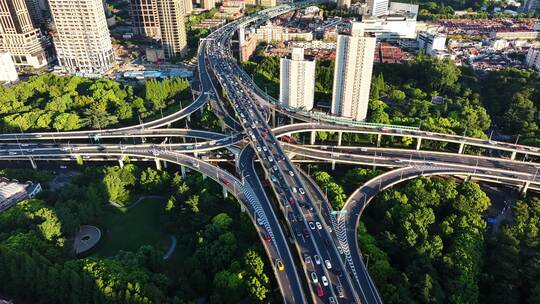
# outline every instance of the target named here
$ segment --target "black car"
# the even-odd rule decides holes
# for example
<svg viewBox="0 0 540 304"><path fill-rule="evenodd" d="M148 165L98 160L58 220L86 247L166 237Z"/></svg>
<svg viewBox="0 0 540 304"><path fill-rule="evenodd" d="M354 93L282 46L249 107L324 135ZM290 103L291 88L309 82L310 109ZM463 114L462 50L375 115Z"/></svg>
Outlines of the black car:
<svg viewBox="0 0 540 304"><path fill-rule="evenodd" d="M290 221L294 221L296 220L295 216L293 212L289 212L288 214L288 218Z"/></svg>

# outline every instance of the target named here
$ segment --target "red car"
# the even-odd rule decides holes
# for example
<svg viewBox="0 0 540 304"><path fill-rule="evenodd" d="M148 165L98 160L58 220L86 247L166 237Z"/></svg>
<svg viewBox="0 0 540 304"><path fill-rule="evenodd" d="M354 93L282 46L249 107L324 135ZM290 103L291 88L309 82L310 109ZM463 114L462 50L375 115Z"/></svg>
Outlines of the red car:
<svg viewBox="0 0 540 304"><path fill-rule="evenodd" d="M265 233L263 233L263 239L266 241L271 241L271 238L269 234Z"/></svg>
<svg viewBox="0 0 540 304"><path fill-rule="evenodd" d="M295 203L295 199L293 197L289 197L289 203L292 205L296 204Z"/></svg>
<svg viewBox="0 0 540 304"><path fill-rule="evenodd" d="M316 290L319 297L323 297L325 293L320 284L317 284Z"/></svg>
<svg viewBox="0 0 540 304"><path fill-rule="evenodd" d="M309 238L310 237L310 233L308 229L306 228L303 229L303 234L305 238Z"/></svg>

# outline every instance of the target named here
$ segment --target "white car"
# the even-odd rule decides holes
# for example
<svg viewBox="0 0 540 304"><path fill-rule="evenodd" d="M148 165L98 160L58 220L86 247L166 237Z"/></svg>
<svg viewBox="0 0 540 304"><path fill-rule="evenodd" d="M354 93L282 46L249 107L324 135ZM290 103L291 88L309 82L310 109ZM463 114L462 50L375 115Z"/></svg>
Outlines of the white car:
<svg viewBox="0 0 540 304"><path fill-rule="evenodd" d="M325 264L327 268L327 269L331 269L332 267L332 266L329 260L325 260Z"/></svg>
<svg viewBox="0 0 540 304"><path fill-rule="evenodd" d="M294 172L290 170L289 169L289 174L290 176L294 176Z"/></svg>
<svg viewBox="0 0 540 304"><path fill-rule="evenodd" d="M299 188L299 192L303 195L305 194L305 192L303 188Z"/></svg>
<svg viewBox="0 0 540 304"><path fill-rule="evenodd" d="M319 230L321 230L323 228L320 222L316 222L316 225Z"/></svg>
<svg viewBox="0 0 540 304"><path fill-rule="evenodd" d="M338 249L339 254L343 254L343 250L342 250L341 246L337 246L337 251Z"/></svg>
<svg viewBox="0 0 540 304"><path fill-rule="evenodd" d="M321 264L321 260L318 255L314 255L314 259L317 265L320 265Z"/></svg>
<svg viewBox="0 0 540 304"><path fill-rule="evenodd" d="M263 150L264 151L265 151L266 153L267 149L264 145Z"/></svg>
<svg viewBox="0 0 540 304"><path fill-rule="evenodd" d="M292 188L293 193L297 193L297 188L295 187Z"/></svg>
<svg viewBox="0 0 540 304"><path fill-rule="evenodd" d="M257 151L261 152L261 147L259 145L257 148Z"/></svg>
<svg viewBox="0 0 540 304"><path fill-rule="evenodd" d="M321 278L322 282L324 286L328 286L329 284L328 280L327 280L326 276L323 275Z"/></svg>
<svg viewBox="0 0 540 304"><path fill-rule="evenodd" d="M313 283L317 284L318 282L317 274L314 272L313 273L312 271L311 276Z"/></svg>
<svg viewBox="0 0 540 304"><path fill-rule="evenodd" d="M309 222L308 224L311 229L314 230L315 228L315 224L313 222Z"/></svg>

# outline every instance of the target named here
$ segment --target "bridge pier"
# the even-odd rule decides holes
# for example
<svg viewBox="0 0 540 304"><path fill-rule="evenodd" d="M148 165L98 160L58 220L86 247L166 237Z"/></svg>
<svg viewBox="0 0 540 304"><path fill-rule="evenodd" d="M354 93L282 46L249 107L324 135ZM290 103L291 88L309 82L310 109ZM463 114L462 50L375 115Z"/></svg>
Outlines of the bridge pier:
<svg viewBox="0 0 540 304"><path fill-rule="evenodd" d="M163 161L163 166L166 170L168 167L167 161Z"/></svg>
<svg viewBox="0 0 540 304"><path fill-rule="evenodd" d="M420 150L421 146L422 138L418 137L417 140L416 150Z"/></svg>
<svg viewBox="0 0 540 304"><path fill-rule="evenodd" d="M124 167L124 163L123 158L119 158L118 161L120 168L123 168Z"/></svg>
<svg viewBox="0 0 540 304"><path fill-rule="evenodd" d="M517 153L515 150L513 153L512 151L511 158L509 159L514 160L515 160Z"/></svg>
<svg viewBox="0 0 540 304"><path fill-rule="evenodd" d="M190 122L191 122L191 118L190 120L191 114L190 114L188 115L187 116L187 121Z"/></svg>
<svg viewBox="0 0 540 304"><path fill-rule="evenodd" d="M338 137L337 146L341 146L342 144L342 137L343 133L341 132L342 131L338 132Z"/></svg>
<svg viewBox="0 0 540 304"><path fill-rule="evenodd" d="M523 196L525 196L530 185L530 182L528 181L524 183L521 189L521 191L520 191Z"/></svg>
<svg viewBox="0 0 540 304"><path fill-rule="evenodd" d="M275 111L276 113L275 109L272 109L271 111L272 127L275 128L276 126L276 115Z"/></svg>
<svg viewBox="0 0 540 304"><path fill-rule="evenodd" d="M185 166L181 165L180 167L181 171L181 175L183 179L186 179L186 173Z"/></svg>
<svg viewBox="0 0 540 304"><path fill-rule="evenodd" d="M159 170L161 170L162 169L160 160L156 158L154 159L155 161L156 169Z"/></svg>
<svg viewBox="0 0 540 304"><path fill-rule="evenodd" d="M37 165L35 161L32 157L29 157L30 162L33 169L35 170L37 169Z"/></svg>
<svg viewBox="0 0 540 304"><path fill-rule="evenodd" d="M458 154L463 154L465 144L464 143L460 143L459 150L458 149Z"/></svg>
<svg viewBox="0 0 540 304"><path fill-rule="evenodd" d="M194 157L198 157L198 151L194 151Z"/></svg>
<svg viewBox="0 0 540 304"><path fill-rule="evenodd" d="M294 124L294 118L292 117L290 117L290 124Z"/></svg>
<svg viewBox="0 0 540 304"><path fill-rule="evenodd" d="M226 187L224 185L222 189L223 193L223 197L226 198L228 197L228 191Z"/></svg>
<svg viewBox="0 0 540 304"><path fill-rule="evenodd" d="M311 134L310 141L310 145L314 145L316 141L316 131L312 131Z"/></svg>
<svg viewBox="0 0 540 304"><path fill-rule="evenodd" d="M332 160L332 170L335 170L336 163L335 160Z"/></svg>
<svg viewBox="0 0 540 304"><path fill-rule="evenodd" d="M207 177L206 175L201 173L202 175L203 182Z"/></svg>
<svg viewBox="0 0 540 304"><path fill-rule="evenodd" d="M382 134L377 134L377 147L380 147L382 136Z"/></svg>

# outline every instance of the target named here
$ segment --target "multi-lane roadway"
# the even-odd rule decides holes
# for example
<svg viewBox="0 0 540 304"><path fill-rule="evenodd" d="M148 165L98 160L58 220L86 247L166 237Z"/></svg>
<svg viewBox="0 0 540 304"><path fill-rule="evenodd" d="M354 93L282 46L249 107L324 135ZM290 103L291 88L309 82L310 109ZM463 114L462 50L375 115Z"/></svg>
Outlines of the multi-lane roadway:
<svg viewBox="0 0 540 304"><path fill-rule="evenodd" d="M356 237L356 227L363 210L376 193L398 182L421 175L442 174L476 175L498 179L503 182L520 182L525 188L531 185L539 185L538 164L482 156L462 155L464 145L511 152L514 159L517 153L540 156L540 149L516 144L427 132L411 128L363 125L355 127L314 122L313 117L304 117L310 123L285 126L273 130L267 125L269 105L260 91L239 67L230 50L232 36L239 26L248 22L258 23L295 8L289 5L260 12L256 15L227 24L201 41L198 52L200 94L191 105L177 112L154 121L124 128L88 131L0 134L0 159L15 159L78 156L88 159L106 156L124 157L129 156L159 159L189 167L213 178L243 203L261 236L266 251L271 261L285 303L381 303L380 298L362 260ZM347 202L342 215L335 217L325 196L309 176L293 165L286 153L325 161L393 167L402 167L371 180L354 193ZM276 137L296 132L337 131L340 137L345 133L361 133L382 136L408 136L421 140L431 140L457 143L460 154L370 147L316 146L300 146L280 143ZM187 117L209 101L226 128L233 130L234 134L229 136L215 132L184 129L156 129ZM239 177L188 154L196 154L227 147L239 153L236 161ZM166 138L162 142L137 144L135 138ZM200 138L204 141L172 143L174 137ZM261 177L268 181L272 193L266 193ZM110 143L116 138L127 139L118 143ZM254 163L257 159L261 170L256 170ZM288 113L296 118L303 117L298 113ZM223 88L224 96L220 96L218 87ZM92 142L84 145L83 139Z"/></svg>

